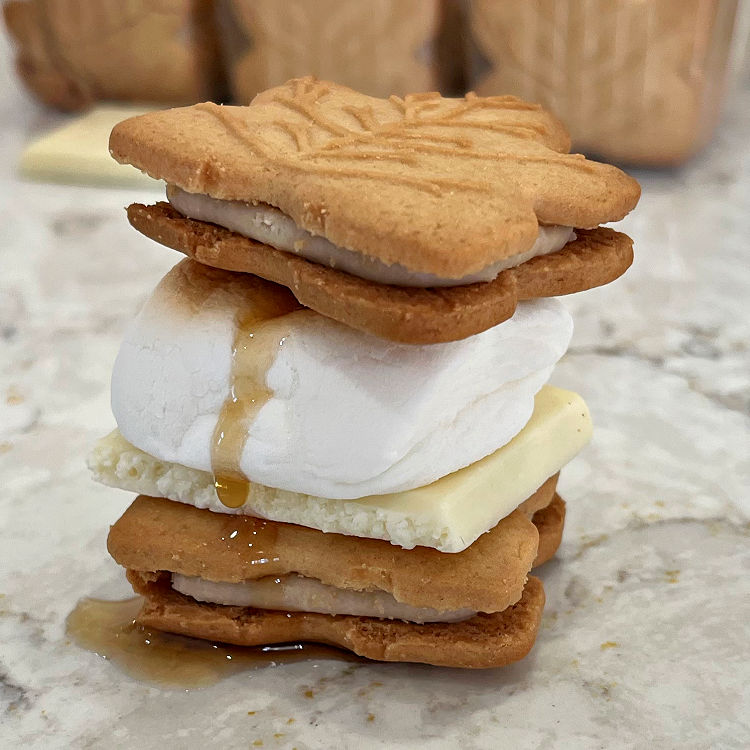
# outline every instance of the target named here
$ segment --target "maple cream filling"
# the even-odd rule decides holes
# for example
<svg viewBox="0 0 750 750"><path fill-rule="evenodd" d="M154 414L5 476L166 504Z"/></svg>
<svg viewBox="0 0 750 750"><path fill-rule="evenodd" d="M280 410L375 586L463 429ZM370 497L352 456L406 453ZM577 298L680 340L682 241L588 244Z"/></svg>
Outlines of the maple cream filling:
<svg viewBox="0 0 750 750"><path fill-rule="evenodd" d="M213 223L252 239L323 265L381 284L420 288L458 286L494 280L501 271L514 267L535 257L552 253L561 249L575 237L573 227L540 225L538 237L530 249L496 262L474 273L458 278L445 278L430 273L413 271L397 263L390 265L370 256L338 246L321 236L316 236L298 226L292 218L268 204L216 199L208 195L189 193L173 185L167 185L167 197L171 205L180 213L189 218Z"/></svg>
<svg viewBox="0 0 750 750"><path fill-rule="evenodd" d="M207 581L201 578L172 573L172 586L174 590L200 601L216 604L274 610L369 617L404 620L420 624L428 622L457 622L473 617L477 612L467 608L445 611L441 611L427 607L418 607L399 602L389 593L382 591L359 591L338 588L304 576L292 575L277 577L268 577L236 583Z"/></svg>

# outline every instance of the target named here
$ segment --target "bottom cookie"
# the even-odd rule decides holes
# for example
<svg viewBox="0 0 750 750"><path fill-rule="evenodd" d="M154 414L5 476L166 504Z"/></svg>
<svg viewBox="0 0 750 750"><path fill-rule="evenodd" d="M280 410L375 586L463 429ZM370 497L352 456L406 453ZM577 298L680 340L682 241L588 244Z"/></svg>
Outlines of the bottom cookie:
<svg viewBox="0 0 750 750"><path fill-rule="evenodd" d="M360 656L379 661L423 663L438 666L469 668L490 668L508 665L525 657L533 646L538 630L545 599L542 583L534 576L529 577L520 600L500 613L480 614L458 623L431 623L418 625L396 620L383 620L374 618L294 612L293 613L202 603L172 590L168 573L146 573L128 570L128 577L135 591L146 598L137 620L142 625L178 634L244 646L255 646L298 641L310 641L345 648Z"/></svg>
<svg viewBox="0 0 750 750"><path fill-rule="evenodd" d="M566 510L566 504L556 492L550 503L534 513L531 519L539 533L539 541L536 555L532 567L536 568L548 561L556 554L562 539Z"/></svg>
<svg viewBox="0 0 750 750"><path fill-rule="evenodd" d="M523 658L534 644L544 604L542 582L527 575L530 567L543 564L555 554L562 536L566 503L555 493L556 475L510 515L461 553L451 554L424 548L403 550L380 540L352 538L291 525L212 513L158 498L139 497L111 530L108 547L117 561L126 568L129 581L146 600L136 620L145 627L197 638L242 646L261 646L303 641L337 646L369 659L468 668L501 667ZM370 599L364 608L349 598L343 605L338 598L345 589L399 593L399 599L381 606L427 607L438 611L383 614ZM270 596L263 588L274 575L278 586ZM253 562L259 554L264 565L259 579ZM451 621L445 615L462 610L469 611ZM306 587L321 587L326 583L311 599ZM324 603L330 595L338 605ZM339 611L355 614L324 614Z"/></svg>

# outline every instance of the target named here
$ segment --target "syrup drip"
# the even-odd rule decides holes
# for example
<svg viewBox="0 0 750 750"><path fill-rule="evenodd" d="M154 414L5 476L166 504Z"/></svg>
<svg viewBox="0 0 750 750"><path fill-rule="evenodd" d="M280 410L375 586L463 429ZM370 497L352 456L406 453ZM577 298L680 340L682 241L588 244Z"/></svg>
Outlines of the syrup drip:
<svg viewBox="0 0 750 750"><path fill-rule="evenodd" d="M253 516L245 515L227 515L219 539L207 548L214 555L221 549L222 559L231 560L240 555L253 569L258 566L278 562L280 551L284 546L278 542L279 530L279 525ZM225 514L214 514L218 516Z"/></svg>
<svg viewBox="0 0 750 750"><path fill-rule="evenodd" d="M148 629L136 623L135 619L143 601L140 596L122 601L109 601L94 599L82 599L67 618L66 633L79 646L111 661L131 677L160 686L185 689L205 687L240 672L283 665L300 661L330 659L344 661L357 661L358 657L341 650L316 644L299 643L249 648L211 642Z"/></svg>
<svg viewBox="0 0 750 750"><path fill-rule="evenodd" d="M280 347L291 331L292 325L289 314L302 308L292 295L275 286L263 285L254 290L248 307L238 315L232 359L231 392L222 407L213 437L212 452L212 468L216 492L223 505L232 508L240 507L247 501L249 483L240 470L240 461L252 423L262 407L272 395L266 383L266 375Z"/></svg>

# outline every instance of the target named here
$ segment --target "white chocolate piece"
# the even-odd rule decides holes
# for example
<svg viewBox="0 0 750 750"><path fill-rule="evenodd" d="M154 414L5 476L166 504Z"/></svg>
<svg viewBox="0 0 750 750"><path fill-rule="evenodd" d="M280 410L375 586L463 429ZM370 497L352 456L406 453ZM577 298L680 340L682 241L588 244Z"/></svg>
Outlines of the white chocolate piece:
<svg viewBox="0 0 750 750"><path fill-rule="evenodd" d="M587 407L582 398L575 393L546 385L536 396L534 412L528 423L508 444L481 460L433 483L413 490L352 500L337 500L275 489L255 484L250 485L248 502L237 510L224 507L216 496L212 474L157 459L132 446L116 431L99 441L90 455L88 463L95 479L107 485L156 497L164 497L217 512L253 515L272 520L293 523L329 532L381 539L408 549L418 546L432 547L444 552L461 552L516 508L576 455L590 439L592 427Z"/></svg>

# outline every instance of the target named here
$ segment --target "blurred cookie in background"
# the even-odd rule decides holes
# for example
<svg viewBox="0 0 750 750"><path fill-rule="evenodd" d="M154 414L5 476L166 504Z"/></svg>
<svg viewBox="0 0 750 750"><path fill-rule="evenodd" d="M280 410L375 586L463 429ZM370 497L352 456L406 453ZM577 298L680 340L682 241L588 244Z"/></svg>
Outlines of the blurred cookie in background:
<svg viewBox="0 0 750 750"><path fill-rule="evenodd" d="M717 123L728 79L739 63L739 48L745 40L739 17L748 12L734 0L524 0L471 0L468 5L470 36L470 86L483 96L510 93L545 105L566 123L576 149L615 161L655 166L679 164L706 145Z"/></svg>
<svg viewBox="0 0 750 750"><path fill-rule="evenodd" d="M166 104L184 104L221 97L220 59L214 21L214 3L210 0L135 0L128 2L79 0L25 1L13 0L3 5L6 27L17 44L16 69L29 90L44 103L59 109L79 110L99 100L150 102Z"/></svg>
<svg viewBox="0 0 750 750"><path fill-rule="evenodd" d="M311 75L340 83L376 96L439 89L436 51L441 15L440 0L374 0L366 4L333 0L288 0L282 4L275 0L218 0L217 12L233 101L246 105L259 92L298 76Z"/></svg>

